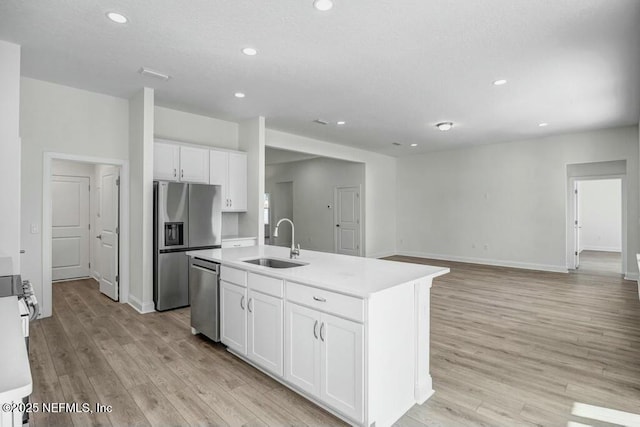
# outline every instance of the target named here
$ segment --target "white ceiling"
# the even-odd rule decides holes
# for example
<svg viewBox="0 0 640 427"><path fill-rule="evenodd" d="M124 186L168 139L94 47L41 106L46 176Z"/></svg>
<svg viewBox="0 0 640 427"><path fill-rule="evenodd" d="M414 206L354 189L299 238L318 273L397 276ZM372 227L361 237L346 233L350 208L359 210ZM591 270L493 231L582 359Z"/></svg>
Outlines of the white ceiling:
<svg viewBox="0 0 640 427"><path fill-rule="evenodd" d="M335 8L325 13L314 10L311 0L197 0L181 1L159 0L1 0L0 5L0 38L23 45L22 72L27 76L127 98L144 84L156 88L156 101L161 105L235 121L264 114L268 127L390 154L403 155L415 152L637 123L640 111L640 0L335 0ZM136 72L142 65L172 75L167 83L143 77ZM131 22L120 26L105 19L105 12L113 10L125 14ZM453 131L440 133L433 125L446 119L457 123ZM260 54L250 58L239 52L245 45L257 48ZM311 122L316 117L333 122L325 127ZM492 86L493 79L508 78L505 86ZM237 90L247 93L243 100L232 96ZM336 120L347 120L346 126L335 126ZM537 127L538 122L550 122L547 128ZM391 147L393 141L402 142L402 147Z"/></svg>

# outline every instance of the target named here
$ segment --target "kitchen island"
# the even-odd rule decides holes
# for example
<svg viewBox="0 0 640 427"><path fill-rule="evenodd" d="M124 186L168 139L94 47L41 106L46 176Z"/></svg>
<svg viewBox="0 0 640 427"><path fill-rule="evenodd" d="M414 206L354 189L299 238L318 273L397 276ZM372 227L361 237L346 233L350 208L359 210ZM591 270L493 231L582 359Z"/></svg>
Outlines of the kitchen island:
<svg viewBox="0 0 640 427"><path fill-rule="evenodd" d="M186 253L192 257L220 263L220 300L221 340L233 354L260 369L285 385L353 425L372 426L390 426L416 403L423 403L433 393L429 365L429 317L430 289L433 278L449 273L449 268L443 268L302 250L299 257L290 261L288 248L269 246L193 251ZM246 262L257 259L273 259L299 263L291 268L275 268Z"/></svg>

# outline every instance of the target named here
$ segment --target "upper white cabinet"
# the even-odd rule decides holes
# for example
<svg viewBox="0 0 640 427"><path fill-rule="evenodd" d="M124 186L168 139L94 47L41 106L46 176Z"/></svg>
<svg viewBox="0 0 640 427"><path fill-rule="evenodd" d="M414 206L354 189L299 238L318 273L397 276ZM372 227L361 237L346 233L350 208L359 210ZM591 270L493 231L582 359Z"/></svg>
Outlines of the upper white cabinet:
<svg viewBox="0 0 640 427"><path fill-rule="evenodd" d="M200 183L209 184L209 161L208 150L204 149L186 146L180 146L180 181L187 182Z"/></svg>
<svg viewBox="0 0 640 427"><path fill-rule="evenodd" d="M156 142L154 146L154 179L158 180L175 181L179 180L178 175L180 167L180 147L176 145L164 143Z"/></svg>
<svg viewBox="0 0 640 427"><path fill-rule="evenodd" d="M227 151L211 150L209 157L209 164L210 170L209 179L209 183L213 185L221 185L223 190L223 202L222 211L235 212L247 210L247 158L246 153L240 152L231 152Z"/></svg>
<svg viewBox="0 0 640 427"><path fill-rule="evenodd" d="M156 141L154 147L154 179L161 180L200 183L209 184L209 162L208 149L174 144L167 142L160 142Z"/></svg>

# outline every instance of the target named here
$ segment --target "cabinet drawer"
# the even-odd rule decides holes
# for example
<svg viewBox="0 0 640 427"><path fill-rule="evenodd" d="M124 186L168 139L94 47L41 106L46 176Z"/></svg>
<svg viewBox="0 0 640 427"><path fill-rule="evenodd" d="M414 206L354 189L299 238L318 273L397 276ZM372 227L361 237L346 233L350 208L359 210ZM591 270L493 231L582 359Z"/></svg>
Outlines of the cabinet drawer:
<svg viewBox="0 0 640 427"><path fill-rule="evenodd" d="M223 248L242 247L246 247L255 246L257 240L253 239L244 239L242 240L230 240L222 241L221 247Z"/></svg>
<svg viewBox="0 0 640 427"><path fill-rule="evenodd" d="M344 295L329 291L307 286L293 282L287 282L286 287L286 296L287 300L308 306L320 310L360 322L364 322L364 301L358 298Z"/></svg>
<svg viewBox="0 0 640 427"><path fill-rule="evenodd" d="M248 273L248 284L249 288L265 294L274 296L279 298L283 298L283 282L282 280L253 273Z"/></svg>
<svg viewBox="0 0 640 427"><path fill-rule="evenodd" d="M238 269L222 265L220 271L220 279L241 286L246 287L246 272Z"/></svg>

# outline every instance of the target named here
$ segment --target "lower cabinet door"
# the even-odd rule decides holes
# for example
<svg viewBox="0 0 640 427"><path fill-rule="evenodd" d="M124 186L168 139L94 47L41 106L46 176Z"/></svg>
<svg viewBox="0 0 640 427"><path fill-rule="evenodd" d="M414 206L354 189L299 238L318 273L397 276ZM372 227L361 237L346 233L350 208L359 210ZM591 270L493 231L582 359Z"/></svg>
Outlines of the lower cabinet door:
<svg viewBox="0 0 640 427"><path fill-rule="evenodd" d="M285 379L292 384L305 391L315 396L320 396L320 342L319 338L320 320L320 313L314 310L287 301L285 312Z"/></svg>
<svg viewBox="0 0 640 427"><path fill-rule="evenodd" d="M357 421L363 421L363 377L364 373L363 346L363 325L361 324L323 313L321 317L321 328L319 332L321 343L321 387L320 398L329 405L334 408Z"/></svg>
<svg viewBox="0 0 640 427"><path fill-rule="evenodd" d="M220 296L221 318L221 342L241 354L246 355L247 351L247 323L246 306L247 302L246 293L246 288L241 287L221 280Z"/></svg>
<svg viewBox="0 0 640 427"><path fill-rule="evenodd" d="M283 303L282 299L249 290L247 307L248 311L248 350L247 355L249 359L273 373L279 376L283 376Z"/></svg>

